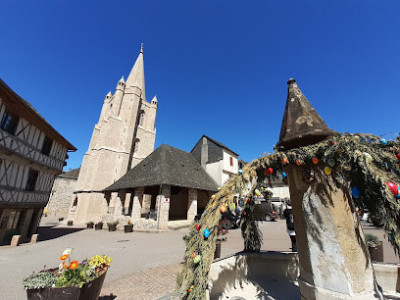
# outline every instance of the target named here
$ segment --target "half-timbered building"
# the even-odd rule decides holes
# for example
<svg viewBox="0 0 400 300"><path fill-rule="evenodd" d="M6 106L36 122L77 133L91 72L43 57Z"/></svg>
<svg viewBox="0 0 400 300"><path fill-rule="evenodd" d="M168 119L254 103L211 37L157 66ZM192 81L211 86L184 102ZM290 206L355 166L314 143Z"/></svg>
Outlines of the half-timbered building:
<svg viewBox="0 0 400 300"><path fill-rule="evenodd" d="M0 245L9 244L14 235L20 235L22 240L29 240L32 234L36 232L44 206L46 206L55 177L62 172L68 151L76 151L75 147L62 136L26 101L19 96L0 79Z"/></svg>

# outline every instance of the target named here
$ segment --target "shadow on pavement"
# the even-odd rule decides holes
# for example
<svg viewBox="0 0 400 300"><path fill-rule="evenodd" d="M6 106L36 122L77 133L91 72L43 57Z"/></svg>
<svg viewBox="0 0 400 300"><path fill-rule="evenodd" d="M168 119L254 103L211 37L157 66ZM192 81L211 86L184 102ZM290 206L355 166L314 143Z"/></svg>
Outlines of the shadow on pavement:
<svg viewBox="0 0 400 300"><path fill-rule="evenodd" d="M40 226L37 233L39 234L38 239L38 241L43 241L52 239L60 237L69 234L79 231L83 230L85 228L68 228L62 227L44 226Z"/></svg>
<svg viewBox="0 0 400 300"><path fill-rule="evenodd" d="M113 300L113 299L117 298L117 296L112 294L112 293L109 295L101 296L97 299L100 300Z"/></svg>

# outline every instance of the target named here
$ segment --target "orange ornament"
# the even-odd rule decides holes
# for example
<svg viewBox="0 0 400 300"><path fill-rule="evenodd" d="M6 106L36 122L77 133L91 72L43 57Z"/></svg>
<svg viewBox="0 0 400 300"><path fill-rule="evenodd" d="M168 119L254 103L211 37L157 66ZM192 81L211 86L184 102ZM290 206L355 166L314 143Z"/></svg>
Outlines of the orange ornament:
<svg viewBox="0 0 400 300"><path fill-rule="evenodd" d="M319 161L317 157L314 157L312 160L312 161L314 164L318 164Z"/></svg>
<svg viewBox="0 0 400 300"><path fill-rule="evenodd" d="M227 209L226 210L226 205L225 207L224 205L220 207L220 211L221 213L225 213Z"/></svg>
<svg viewBox="0 0 400 300"><path fill-rule="evenodd" d="M79 264L79 262L77 261L73 261L72 263L71 261L69 268L72 270L76 269Z"/></svg>
<svg viewBox="0 0 400 300"><path fill-rule="evenodd" d="M302 165L301 164L299 160L296 160L297 167L298 166Z"/></svg>
<svg viewBox="0 0 400 300"><path fill-rule="evenodd" d="M193 252L192 255L193 258L195 258L197 254L195 253L197 252Z"/></svg>
<svg viewBox="0 0 400 300"><path fill-rule="evenodd" d="M286 164L287 162L287 160L284 156L281 160L282 164Z"/></svg>
<svg viewBox="0 0 400 300"><path fill-rule="evenodd" d="M243 212L243 215L246 216L246 212Z"/></svg>
<svg viewBox="0 0 400 300"><path fill-rule="evenodd" d="M69 255L62 255L60 258L60 260L66 260L67 259Z"/></svg>

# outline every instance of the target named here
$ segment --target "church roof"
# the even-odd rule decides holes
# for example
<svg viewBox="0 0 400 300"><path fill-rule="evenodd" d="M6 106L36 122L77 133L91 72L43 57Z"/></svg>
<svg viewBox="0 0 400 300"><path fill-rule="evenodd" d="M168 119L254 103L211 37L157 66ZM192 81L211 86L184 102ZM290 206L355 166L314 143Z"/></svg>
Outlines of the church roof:
<svg viewBox="0 0 400 300"><path fill-rule="evenodd" d="M281 129L279 141L276 146L277 149L282 148L285 150L310 145L321 141L329 136L337 134L337 133L329 128L307 99L303 94L296 83L295 79L290 79L288 82L288 94Z"/></svg>
<svg viewBox="0 0 400 300"><path fill-rule="evenodd" d="M79 175L80 169L81 168L77 168L75 169L70 170L67 172L65 172L59 175L58 177L74 179L77 179Z"/></svg>
<svg viewBox="0 0 400 300"><path fill-rule="evenodd" d="M143 46L142 46L141 50L129 75L126 81L126 87L136 87L140 89L141 91L141 98L146 101L145 92L145 84L144 69L143 50Z"/></svg>
<svg viewBox="0 0 400 300"><path fill-rule="evenodd" d="M115 191L125 189L149 186L166 185L178 186L203 190L218 191L218 186L214 180L210 177L197 161L192 154L186 152L168 145L163 144L142 161L136 166L130 170L122 177L103 191Z"/></svg>

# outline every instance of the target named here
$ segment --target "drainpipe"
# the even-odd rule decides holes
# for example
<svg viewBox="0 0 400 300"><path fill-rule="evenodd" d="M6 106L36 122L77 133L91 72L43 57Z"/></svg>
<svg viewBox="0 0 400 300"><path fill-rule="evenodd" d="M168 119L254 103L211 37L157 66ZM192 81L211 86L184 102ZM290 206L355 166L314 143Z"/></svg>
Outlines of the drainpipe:
<svg viewBox="0 0 400 300"><path fill-rule="evenodd" d="M161 198L162 184L160 185L159 194L158 206L157 217L157 229L160 230L160 218L161 202Z"/></svg>

